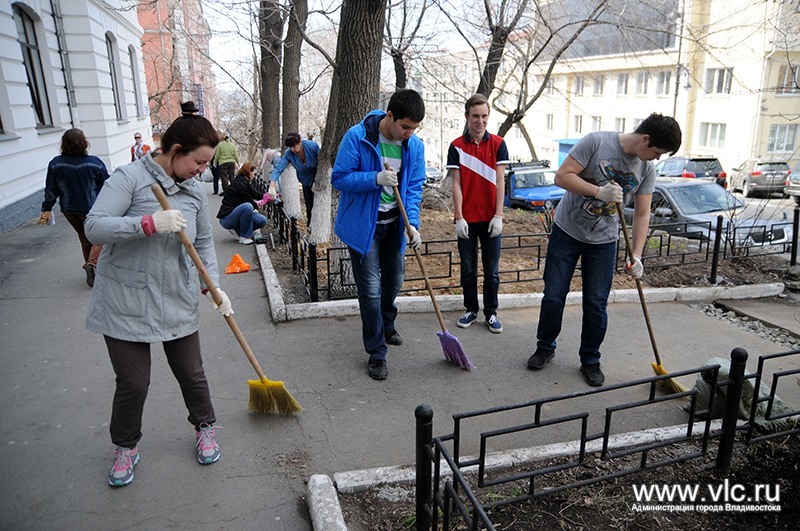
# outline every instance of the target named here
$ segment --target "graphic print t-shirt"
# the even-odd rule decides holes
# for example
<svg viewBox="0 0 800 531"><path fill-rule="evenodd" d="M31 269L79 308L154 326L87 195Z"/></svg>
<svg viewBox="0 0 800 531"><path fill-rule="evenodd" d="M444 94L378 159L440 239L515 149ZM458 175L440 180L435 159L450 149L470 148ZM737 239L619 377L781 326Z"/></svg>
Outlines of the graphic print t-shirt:
<svg viewBox="0 0 800 531"><path fill-rule="evenodd" d="M619 132L593 132L588 134L572 147L569 153L584 169L578 176L589 182L601 186L613 180L622 187L626 198L631 194L650 194L654 191L655 172L654 163L643 161L636 156L625 153L619 145ZM594 244L609 243L618 239L619 223L617 208L615 203L607 203L588 196L584 196L567 191L555 210L554 222L569 235L582 242Z"/></svg>
<svg viewBox="0 0 800 531"><path fill-rule="evenodd" d="M402 141L390 141L381 134L379 134L379 151L382 157L384 165L388 165L399 173L401 168L402 158ZM393 221L398 218L399 211L393 189L393 187L383 186L381 193L378 217L378 223L388 223Z"/></svg>

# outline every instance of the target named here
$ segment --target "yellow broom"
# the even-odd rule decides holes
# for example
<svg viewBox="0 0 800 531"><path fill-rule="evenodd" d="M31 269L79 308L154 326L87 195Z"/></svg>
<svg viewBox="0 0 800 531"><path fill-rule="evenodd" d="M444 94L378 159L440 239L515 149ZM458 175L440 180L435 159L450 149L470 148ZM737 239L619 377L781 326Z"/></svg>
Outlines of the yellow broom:
<svg viewBox="0 0 800 531"><path fill-rule="evenodd" d="M661 361L652 326L645 300L640 280L636 277L635 281L642 309L656 362L651 364L656 375L668 375L669 373L663 366ZM626 247L626 252L632 262L632 245L627 225L621 203L617 203L617 207ZM661 381L666 388L674 394L680 393L688 391L688 388L673 378L669 378Z"/></svg>
<svg viewBox="0 0 800 531"><path fill-rule="evenodd" d="M265 375L232 315L224 317L258 376L260 380L247 380L250 392L248 407L251 411L262 413L269 413L290 414L302 411L302 407L285 387L283 381L277 381L269 380ZM223 301L193 244L183 229L178 234L183 244L212 295L217 306ZM166 196L158 183L150 186L164 211L171 208Z"/></svg>

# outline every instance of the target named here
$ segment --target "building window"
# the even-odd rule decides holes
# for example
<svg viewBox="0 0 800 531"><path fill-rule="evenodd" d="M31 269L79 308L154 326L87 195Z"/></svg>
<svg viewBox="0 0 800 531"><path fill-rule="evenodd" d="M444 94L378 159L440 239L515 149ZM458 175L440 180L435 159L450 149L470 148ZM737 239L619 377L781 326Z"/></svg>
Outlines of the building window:
<svg viewBox="0 0 800 531"><path fill-rule="evenodd" d="M619 132L625 132L625 122L626 122L625 118L615 118L615 130Z"/></svg>
<svg viewBox="0 0 800 531"><path fill-rule="evenodd" d="M111 84L116 117L117 121L124 119L121 88L119 82L120 78L118 70L119 61L116 48L116 40L111 33L106 33L106 42Z"/></svg>
<svg viewBox="0 0 800 531"><path fill-rule="evenodd" d="M553 77L549 77L546 82L546 86L545 91L548 94L553 94L555 91L555 85Z"/></svg>
<svg viewBox="0 0 800 531"><path fill-rule="evenodd" d="M618 74L617 79L617 94L624 95L628 94L628 89L629 73L623 73L622 74Z"/></svg>
<svg viewBox="0 0 800 531"><path fill-rule="evenodd" d="M594 75L593 94L596 96L603 95L604 89L604 75Z"/></svg>
<svg viewBox="0 0 800 531"><path fill-rule="evenodd" d="M732 68L716 68L712 69L707 69L706 71L704 88L706 93L710 94L711 93L730 94L732 81Z"/></svg>
<svg viewBox="0 0 800 531"><path fill-rule="evenodd" d="M778 94L800 94L800 65L782 65L780 69L778 78L777 91Z"/></svg>
<svg viewBox="0 0 800 531"><path fill-rule="evenodd" d="M671 76L672 72L668 70L658 72L657 77L657 95L669 95L670 89Z"/></svg>
<svg viewBox="0 0 800 531"><path fill-rule="evenodd" d="M716 123L710 123L702 122L700 125L700 131L699 146L704 147L720 148L724 147L725 134L726 130L726 124Z"/></svg>
<svg viewBox="0 0 800 531"><path fill-rule="evenodd" d="M26 73L31 98L37 122L37 127L47 127L53 125L52 114L44 74L44 70L33 18L19 6L14 5L13 10Z"/></svg>
<svg viewBox="0 0 800 531"><path fill-rule="evenodd" d="M798 135L798 124L778 124L770 126L770 131L767 148L767 152L794 152L797 143Z"/></svg>
<svg viewBox="0 0 800 531"><path fill-rule="evenodd" d="M577 133L582 133L582 120L583 116L581 115L578 115L574 116L574 131Z"/></svg>
<svg viewBox="0 0 800 531"><path fill-rule="evenodd" d="M592 130L595 131L600 131L601 129L602 120L601 116L593 116L592 119Z"/></svg>
<svg viewBox="0 0 800 531"><path fill-rule="evenodd" d="M143 116L142 108L143 108L140 89L140 81L138 69L138 63L134 47L132 45L128 47L131 70L131 77L133 85L133 96L137 118Z"/></svg>
<svg viewBox="0 0 800 531"><path fill-rule="evenodd" d="M582 76L577 76L575 79L575 84L574 91L576 95L583 95L584 91L584 77Z"/></svg>
<svg viewBox="0 0 800 531"><path fill-rule="evenodd" d="M552 114L546 114L546 130L551 131L553 130L554 126L554 115Z"/></svg>
<svg viewBox="0 0 800 531"><path fill-rule="evenodd" d="M633 119L633 130L635 131L644 120L640 118L637 118Z"/></svg>
<svg viewBox="0 0 800 531"><path fill-rule="evenodd" d="M649 73L650 72L645 71L641 72L638 72L636 76L636 95L646 95L648 91Z"/></svg>

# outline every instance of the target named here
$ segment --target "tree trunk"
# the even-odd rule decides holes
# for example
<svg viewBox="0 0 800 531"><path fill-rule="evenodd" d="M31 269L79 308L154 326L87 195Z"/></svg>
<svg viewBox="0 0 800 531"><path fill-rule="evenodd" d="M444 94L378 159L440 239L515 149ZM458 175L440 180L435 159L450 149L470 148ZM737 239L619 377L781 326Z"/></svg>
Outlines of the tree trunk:
<svg viewBox="0 0 800 531"><path fill-rule="evenodd" d="M494 29L490 46L484 67L476 93L483 94L488 98L493 90L499 67L502 61L504 48L509 36L509 29L499 26Z"/></svg>
<svg viewBox="0 0 800 531"><path fill-rule="evenodd" d="M282 108L283 136L290 132L299 131L299 101L300 93L299 88L301 57L301 51L308 12L308 5L307 0L292 0L292 6L289 16L289 21L287 34L284 44L283 61L283 93Z"/></svg>
<svg viewBox="0 0 800 531"><path fill-rule="evenodd" d="M395 88L398 89L406 88L407 82L407 75L405 65L403 61L403 52L398 49L394 48L390 50L390 55L392 59L395 73Z"/></svg>
<svg viewBox="0 0 800 531"><path fill-rule="evenodd" d="M261 56L260 66L261 84L260 103L261 101L262 148L275 148L281 146L280 127L280 101L279 88L281 73L281 48L283 24L279 3L273 0L261 0L259 11L259 32Z"/></svg>

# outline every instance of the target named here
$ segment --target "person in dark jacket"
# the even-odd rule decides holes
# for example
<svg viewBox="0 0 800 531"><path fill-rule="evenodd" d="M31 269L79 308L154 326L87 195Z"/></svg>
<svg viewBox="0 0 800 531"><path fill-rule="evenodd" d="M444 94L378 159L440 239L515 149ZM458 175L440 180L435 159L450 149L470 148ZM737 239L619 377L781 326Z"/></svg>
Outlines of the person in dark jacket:
<svg viewBox="0 0 800 531"><path fill-rule="evenodd" d="M86 281L89 287L93 287L97 263L102 247L91 243L86 236L84 229L84 222L102 186L109 176L106 166L98 157L88 155L89 144L82 130L75 128L66 131L61 138L61 155L52 159L48 166L45 188L45 198L42 204L39 222L48 225L52 219L52 209L57 200L64 217L77 233L80 241L85 263L83 267L86 274Z"/></svg>
<svg viewBox="0 0 800 531"><path fill-rule="evenodd" d="M250 163L244 163L226 189L223 196L222 203L217 215L221 226L227 229L236 235L240 244L249 245L253 243L254 230L266 226L267 218L258 212L256 201L262 199L264 195L264 190L260 190L253 186L254 168Z"/></svg>

